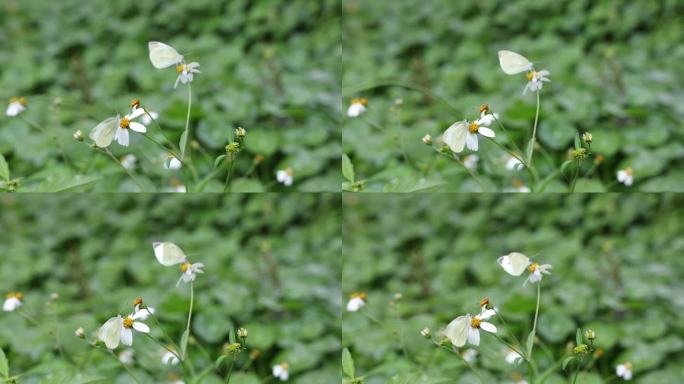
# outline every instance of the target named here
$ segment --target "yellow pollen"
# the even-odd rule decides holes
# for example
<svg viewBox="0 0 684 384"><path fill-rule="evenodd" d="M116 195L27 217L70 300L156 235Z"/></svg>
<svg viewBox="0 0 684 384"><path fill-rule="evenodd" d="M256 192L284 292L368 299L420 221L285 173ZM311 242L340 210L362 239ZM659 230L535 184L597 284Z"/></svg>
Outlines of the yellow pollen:
<svg viewBox="0 0 684 384"><path fill-rule="evenodd" d="M132 328L134 321L131 317L126 317L123 321L123 326L126 328Z"/></svg>
<svg viewBox="0 0 684 384"><path fill-rule="evenodd" d="M279 365L283 368L283 369L287 371L289 369L289 365L286 363L284 362Z"/></svg>
<svg viewBox="0 0 684 384"><path fill-rule="evenodd" d="M19 300L23 300L23 293L20 292L16 292L14 296L15 298Z"/></svg>
<svg viewBox="0 0 684 384"><path fill-rule="evenodd" d="M125 129L129 128L130 122L126 117L122 117L120 121L120 128Z"/></svg>
<svg viewBox="0 0 684 384"><path fill-rule="evenodd" d="M538 268L539 264L537 263L533 263L528 266L528 272L532 273Z"/></svg>
<svg viewBox="0 0 684 384"><path fill-rule="evenodd" d="M186 262L187 263L182 263L180 267L181 271L184 273L190 268L191 264Z"/></svg>
<svg viewBox="0 0 684 384"><path fill-rule="evenodd" d="M179 73L179 74L183 72L185 67L185 64L179 64L176 69L177 69L177 73Z"/></svg>
<svg viewBox="0 0 684 384"><path fill-rule="evenodd" d="M625 364L624 362L624 365L627 369L631 371L633 370L633 366L630 362L626 362Z"/></svg>
<svg viewBox="0 0 684 384"><path fill-rule="evenodd" d="M477 133L479 128L478 124L475 122L470 123L470 124L468 129L470 133Z"/></svg>
<svg viewBox="0 0 684 384"><path fill-rule="evenodd" d="M479 328L480 326L481 321L479 317L476 316L471 319L471 327L474 328Z"/></svg>
<svg viewBox="0 0 684 384"><path fill-rule="evenodd" d="M368 100L365 98L355 98L351 100L351 104L360 104L364 106L368 106Z"/></svg>
<svg viewBox="0 0 684 384"><path fill-rule="evenodd" d="M527 73L527 77L528 81L532 81L533 78L537 77L537 72L535 71L531 71Z"/></svg>
<svg viewBox="0 0 684 384"><path fill-rule="evenodd" d="M143 299L141 298L136 298L134 301L134 306L139 305L141 305L143 303Z"/></svg>
<svg viewBox="0 0 684 384"><path fill-rule="evenodd" d="M629 167L625 169L625 171L629 176L633 176L634 171L633 170L631 167Z"/></svg>
<svg viewBox="0 0 684 384"><path fill-rule="evenodd" d="M520 188L524 186L524 182L522 180L515 178L513 178L512 181L512 185L517 188Z"/></svg>

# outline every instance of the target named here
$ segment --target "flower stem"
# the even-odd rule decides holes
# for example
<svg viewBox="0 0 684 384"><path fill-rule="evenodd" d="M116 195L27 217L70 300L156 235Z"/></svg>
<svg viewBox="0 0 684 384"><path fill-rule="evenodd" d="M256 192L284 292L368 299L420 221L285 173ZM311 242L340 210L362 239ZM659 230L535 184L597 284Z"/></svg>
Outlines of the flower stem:
<svg viewBox="0 0 684 384"><path fill-rule="evenodd" d="M194 284L192 281L190 284L190 303L187 322L185 333L186 333L188 338L189 338L189 333L191 324L193 307L194 303ZM187 355L187 345L185 345L184 347L183 345L182 355L183 359L185 359Z"/></svg>
<svg viewBox="0 0 684 384"><path fill-rule="evenodd" d="M234 356L231 362L227 375L226 380L226 384L229 384L231 380L232 375L237 357L237 356L238 355Z"/></svg>
<svg viewBox="0 0 684 384"><path fill-rule="evenodd" d="M231 180L234 163L235 163L239 154L234 158L231 158L229 161L228 169L224 185L224 192L228 192L230 189L230 182Z"/></svg>
<svg viewBox="0 0 684 384"><path fill-rule="evenodd" d="M576 183L579 175L580 165L581 167L581 162L582 161L578 160L576 162L576 167L575 171L571 185L570 191L571 193L575 191Z"/></svg>
<svg viewBox="0 0 684 384"><path fill-rule="evenodd" d="M164 336L171 345L171 347L175 350L173 351L169 351L171 352L178 357L177 352L179 349L178 347L173 340L163 328L161 324L157 318L153 313L148 310L148 313L152 318L155 322L157 326L162 332ZM164 347L167 349L169 348Z"/></svg>
<svg viewBox="0 0 684 384"><path fill-rule="evenodd" d="M540 94L538 90L536 93L536 110L534 123L532 136L531 143L532 147L529 154L528 163L531 164L532 162L533 155L534 151L534 145L536 142L536 133L538 124L538 120L540 108Z"/></svg>
<svg viewBox="0 0 684 384"><path fill-rule="evenodd" d="M509 329L508 324L498 310L494 309L494 310L496 314L502 322L507 329L508 327ZM509 332L512 337L517 344L517 345L520 346L521 351L523 347L521 342L520 341L515 335L514 333L510 332Z"/></svg>
<svg viewBox="0 0 684 384"><path fill-rule="evenodd" d="M541 281L539 281L537 285L537 300L534 319L533 323L532 336L534 338L536 334L536 329L537 323L540 304L541 292ZM534 344L533 341L529 347L528 353L528 357L529 355L531 357Z"/></svg>
<svg viewBox="0 0 684 384"><path fill-rule="evenodd" d="M141 384L143 384L141 382L127 365L122 362L116 355L112 350L108 349L107 350L113 357L127 372L136 383Z"/></svg>
<svg viewBox="0 0 684 384"><path fill-rule="evenodd" d="M458 351L440 344L433 340L432 341L435 345L448 351L460 357L469 369L476 375L480 382L484 384L486 382L480 374L478 370L463 357Z"/></svg>
<svg viewBox="0 0 684 384"><path fill-rule="evenodd" d="M186 117L186 121L183 135L185 136L185 141L180 149L181 151L181 155L184 160L187 149L188 140L190 140L189 133L189 125L191 109L192 101L191 84L188 84L188 105Z"/></svg>
<svg viewBox="0 0 684 384"><path fill-rule="evenodd" d="M140 188L140 192L144 192L145 191L143 186L142 185L124 165L113 155L111 151L107 148L102 149L98 148L100 150L106 154L117 164L124 170L132 181Z"/></svg>

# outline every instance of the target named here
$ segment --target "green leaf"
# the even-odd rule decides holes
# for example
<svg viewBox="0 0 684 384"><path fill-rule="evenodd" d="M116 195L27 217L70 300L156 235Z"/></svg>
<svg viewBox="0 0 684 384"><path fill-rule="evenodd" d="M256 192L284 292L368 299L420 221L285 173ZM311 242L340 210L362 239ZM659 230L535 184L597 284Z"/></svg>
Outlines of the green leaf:
<svg viewBox="0 0 684 384"><path fill-rule="evenodd" d="M182 335L181 340L181 346L180 344L181 350L181 356L184 360L185 359L187 346L189 335L189 329L186 329Z"/></svg>
<svg viewBox="0 0 684 384"><path fill-rule="evenodd" d="M579 346L579 345L583 344L583 340L581 328L577 328L576 335L576 345Z"/></svg>
<svg viewBox="0 0 684 384"><path fill-rule="evenodd" d="M354 379L355 375L354 361L350 352L347 348L344 348L342 352L342 365L343 371L349 378Z"/></svg>
<svg viewBox="0 0 684 384"><path fill-rule="evenodd" d="M213 165L213 169L216 169L219 165L221 162L226 156L225 154L224 154L217 157L216 158Z"/></svg>
<svg viewBox="0 0 684 384"><path fill-rule="evenodd" d="M2 154L0 154L0 178L1 178L7 182L9 182L10 177L10 173L8 164L6 160Z"/></svg>
<svg viewBox="0 0 684 384"><path fill-rule="evenodd" d="M352 183L354 183L355 179L354 167L350 159L347 155L348 154L343 154L342 163L342 173L345 178Z"/></svg>
<svg viewBox="0 0 684 384"><path fill-rule="evenodd" d="M574 145L575 149L577 149L581 148L581 141L579 133L576 133L574 139Z"/></svg>
<svg viewBox="0 0 684 384"><path fill-rule="evenodd" d="M218 369L221 365L223 361L227 358L227 355L222 355L216 359L214 363L215 368Z"/></svg>
<svg viewBox="0 0 684 384"><path fill-rule="evenodd" d="M0 375L2 375L5 379L9 378L9 364L5 354L2 348L0 348Z"/></svg>
<svg viewBox="0 0 684 384"><path fill-rule="evenodd" d="M530 357L531 359L531 355L533 348L535 333L536 332L530 332L530 333L527 338L526 345L526 353L529 359Z"/></svg>
<svg viewBox="0 0 684 384"><path fill-rule="evenodd" d="M181 159L185 160L184 159L184 155L186 151L187 139L188 134L188 130L185 130L182 134L179 143L179 147L181 151Z"/></svg>
<svg viewBox="0 0 684 384"><path fill-rule="evenodd" d="M564 371L566 369L567 365L575 359L577 358L574 356L569 356L565 358L562 363L561 367Z"/></svg>

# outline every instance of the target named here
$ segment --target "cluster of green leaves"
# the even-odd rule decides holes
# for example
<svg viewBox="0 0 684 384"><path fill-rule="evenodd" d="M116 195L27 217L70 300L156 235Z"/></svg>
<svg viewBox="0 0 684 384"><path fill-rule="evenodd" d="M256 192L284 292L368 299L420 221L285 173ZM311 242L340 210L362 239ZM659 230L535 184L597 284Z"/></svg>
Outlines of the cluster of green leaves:
<svg viewBox="0 0 684 384"><path fill-rule="evenodd" d="M524 278L507 275L497 263L497 257L517 250L538 262L553 264L552 275L544 277L541 288L541 306L533 357L542 371L572 354L578 328L595 330L597 337L593 345L604 350L589 372L580 373L577 383L602 383L614 378L615 366L630 360L640 383L674 383L684 375L680 362L684 354L682 283L684 276L684 243L681 239L683 198L677 194L603 195L432 195L427 198L346 194L343 206L343 293L366 291L369 304L358 312L343 315L343 346L350 349L355 365L355 376L366 376L365 383L466 383L479 382L458 357L439 349L419 335L425 326L435 334L451 320L466 313L479 313L479 300L486 296L505 318L507 326L497 318L491 319L502 335L514 334L522 343L532 327L536 301L536 285L521 286ZM526 378L525 365L515 366L504 363L505 350L493 336L483 334L476 365L487 382L507 382L516 372ZM563 383L572 378L576 362L546 378L546 383ZM380 327L363 312L385 323Z"/></svg>
<svg viewBox="0 0 684 384"><path fill-rule="evenodd" d="M488 102L507 127L507 134L494 124L498 141L509 148L525 148L535 116L535 94L521 95L526 80L524 74L509 77L500 70L496 52L501 49L517 51L536 63L536 69L549 69L551 81L541 92L541 115L537 138L540 146L534 162L542 177L561 167L576 134L588 131L593 134L592 152L605 160L592 172L593 161L585 161L575 191L627 190L615 182L617 170L632 166L636 184L629 190L652 191L684 191L684 144L682 94L684 49L681 45L681 16L684 6L681 1L619 2L532 0L508 1L464 1L436 0L418 3L410 0L375 2L343 0L343 93L346 106L352 97L366 97L369 101L369 111L359 118L345 120L343 127L343 148L355 166L357 179L365 180L365 191L410 191L427 188L454 191L495 191L511 186L515 177L529 184L526 172L508 172L504 167L506 153L488 140L480 140L478 175L485 187L479 186L457 162L437 155L420 141L424 134L431 134L435 139L455 121L477 118L479 105ZM456 113L438 99L397 87L365 88L386 81L418 85L441 97L462 113ZM568 191L573 172L567 172L547 186L546 191Z"/></svg>
<svg viewBox="0 0 684 384"><path fill-rule="evenodd" d="M172 45L190 61L199 61L201 73L193 82L192 135L188 143L200 175L211 172L215 158L225 152L224 146L231 140L234 127L247 128L246 151L235 166L232 191L281 190L275 179L276 170L291 167L294 171L294 189L305 191L339 191L340 131L340 16L338 0L309 1L187 0L181 1L95 0L91 1L67 0L57 2L4 0L0 17L0 98L6 100L13 96L26 96L28 108L20 117L10 118L3 115L0 119L0 153L7 159L13 178L21 178L19 191L55 191L69 189L104 191L135 191L139 188L110 159L73 140L72 135L79 128L86 136L99 121L127 110L132 98L139 98L148 109L160 113L160 125L177 144L186 122L187 96L184 86L174 90L175 70L154 70L148 59L147 41L156 40ZM163 170L164 152L134 132L129 148L111 145L118 159L131 152L139 159L135 172L149 191L167 189L182 173ZM248 173L257 155L265 156L248 178L240 178ZM223 191L220 176L205 189ZM153 125L149 131L158 141L164 138Z"/></svg>
<svg viewBox="0 0 684 384"><path fill-rule="evenodd" d="M164 267L153 257L152 241L173 241L182 247L192 262L204 262L206 271L195 281L195 308L188 349L195 367L208 368L221 353L223 344L230 340L229 333L243 326L248 330L247 352L240 355L232 382L250 384L269 381L272 365L288 362L292 381L304 383L339 382L340 325L339 320L340 227L338 195L182 195L90 195L72 196L5 195L0 202L0 275L3 291L23 291L25 299L22 309L42 322L34 327L17 312L1 312L0 346L7 355L11 375L21 375L22 383L74 383L81 382L128 383L132 380L113 358L73 335L78 326L84 328L90 339L107 318L132 312L132 300L141 296L147 305L153 307L165 330L178 342L186 324L189 290L186 283L174 288L180 272L176 267ZM134 337L135 361L131 368L143 382L164 382L173 373L180 375L180 368L161 365L161 347L138 333ZM206 376L203 383L222 383L228 363ZM150 319L146 321L155 336L163 340L159 327ZM252 350L260 350L260 355L243 371ZM59 293L59 299L50 303L50 293ZM4 366L0 358L0 375L4 376Z"/></svg>

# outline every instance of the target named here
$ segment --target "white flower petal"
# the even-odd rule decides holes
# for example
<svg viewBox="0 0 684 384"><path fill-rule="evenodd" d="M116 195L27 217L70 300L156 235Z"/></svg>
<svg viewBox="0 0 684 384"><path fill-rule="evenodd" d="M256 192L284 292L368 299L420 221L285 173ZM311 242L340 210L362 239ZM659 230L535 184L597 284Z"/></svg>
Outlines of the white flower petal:
<svg viewBox="0 0 684 384"><path fill-rule="evenodd" d="M133 327L136 331L144 333L149 333L150 331L150 327L145 324L137 321L133 323Z"/></svg>

